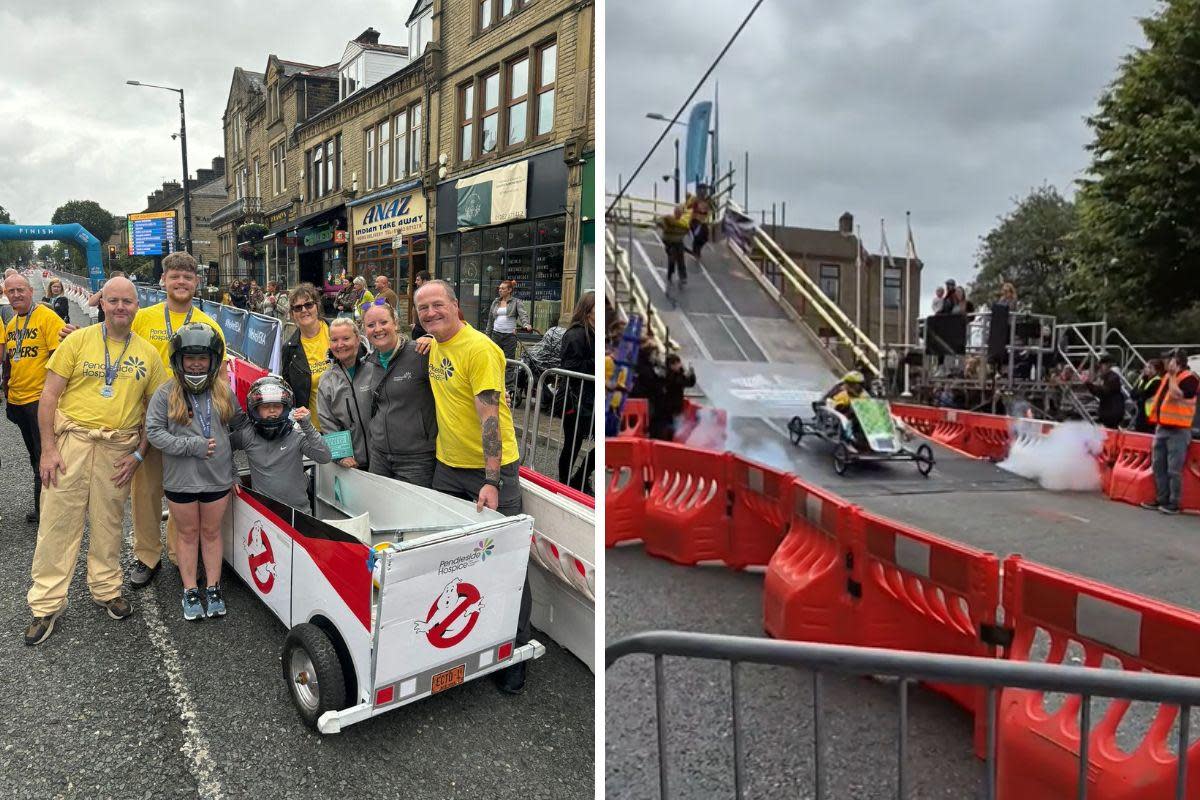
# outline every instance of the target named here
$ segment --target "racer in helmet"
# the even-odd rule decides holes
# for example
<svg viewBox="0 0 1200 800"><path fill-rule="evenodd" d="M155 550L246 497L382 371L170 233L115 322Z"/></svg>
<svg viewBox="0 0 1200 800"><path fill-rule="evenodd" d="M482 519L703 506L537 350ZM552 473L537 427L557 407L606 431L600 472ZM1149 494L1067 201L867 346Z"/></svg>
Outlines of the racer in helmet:
<svg viewBox="0 0 1200 800"><path fill-rule="evenodd" d="M224 360L225 345L223 340L212 327L203 323L190 323L181 327L172 337L171 344L170 366L176 378L187 392L194 395L205 394L213 385Z"/></svg>
<svg viewBox="0 0 1200 800"><path fill-rule="evenodd" d="M291 416L294 410L292 390L283 379L275 375L267 375L255 381L247 393L247 413L257 433L264 439L273 440L292 428Z"/></svg>
<svg viewBox="0 0 1200 800"><path fill-rule="evenodd" d="M829 390L822 399L826 406L846 417L850 424L850 432L855 444L861 447L866 446L867 442L864 432L853 409L852 401L868 395L865 379L861 371L857 370L851 370L844 375L842 379Z"/></svg>

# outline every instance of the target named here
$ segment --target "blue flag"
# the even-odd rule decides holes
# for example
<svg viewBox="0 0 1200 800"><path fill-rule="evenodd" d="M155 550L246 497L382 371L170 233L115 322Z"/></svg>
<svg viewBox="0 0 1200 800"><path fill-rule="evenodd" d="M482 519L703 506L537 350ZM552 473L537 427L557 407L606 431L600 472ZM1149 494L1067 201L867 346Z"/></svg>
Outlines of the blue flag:
<svg viewBox="0 0 1200 800"><path fill-rule="evenodd" d="M709 100L696 104L692 107L687 128L687 137L685 183L706 183L707 161L707 149L710 117L712 110L712 104Z"/></svg>

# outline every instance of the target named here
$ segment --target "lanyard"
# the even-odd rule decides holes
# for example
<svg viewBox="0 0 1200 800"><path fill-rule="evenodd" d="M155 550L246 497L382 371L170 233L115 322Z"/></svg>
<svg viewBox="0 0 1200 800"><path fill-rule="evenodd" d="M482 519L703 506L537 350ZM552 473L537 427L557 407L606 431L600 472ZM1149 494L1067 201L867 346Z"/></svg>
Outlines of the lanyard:
<svg viewBox="0 0 1200 800"><path fill-rule="evenodd" d="M105 367L105 388L110 390L118 373L120 365L126 353L132 338L132 331L127 335L122 351L118 357L114 366L110 359L110 354L108 346L108 339L106 326L102 324L101 333L104 347Z"/></svg>
<svg viewBox="0 0 1200 800"><path fill-rule="evenodd" d="M21 357L21 353L23 342L27 336L27 331L32 319L32 315L36 307L32 307L25 317L25 322L24 326L14 325L15 341L15 358L18 359Z"/></svg>
<svg viewBox="0 0 1200 800"><path fill-rule="evenodd" d="M163 305L164 311L164 318L168 342L172 338L174 333L171 321L171 313L166 301ZM194 308L189 302L189 308L183 324L187 326L191 321Z"/></svg>
<svg viewBox="0 0 1200 800"><path fill-rule="evenodd" d="M212 399L211 392L206 392L203 396L204 406L203 412L200 408L200 400L198 397L195 403L197 413L205 439L210 439L212 434Z"/></svg>

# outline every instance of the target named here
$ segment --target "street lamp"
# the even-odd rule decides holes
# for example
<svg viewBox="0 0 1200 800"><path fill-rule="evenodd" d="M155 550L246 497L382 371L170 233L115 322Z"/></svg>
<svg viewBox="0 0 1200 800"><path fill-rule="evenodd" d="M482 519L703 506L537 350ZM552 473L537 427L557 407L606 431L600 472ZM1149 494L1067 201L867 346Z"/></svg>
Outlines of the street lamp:
<svg viewBox="0 0 1200 800"><path fill-rule="evenodd" d="M192 250L192 223L189 174L187 159L186 134L186 123L184 99L184 90L176 88L144 83L133 80L127 80L127 85L151 88L157 88L178 93L180 100L181 128L179 134L182 156L184 205L184 250L190 254Z"/></svg>
<svg viewBox="0 0 1200 800"><path fill-rule="evenodd" d="M680 202L680 181L678 161L679 157L679 142L676 138L675 145L675 173L674 177L675 183L675 203ZM648 119L665 122L671 125L677 125L687 128L687 123L682 121L669 118L662 114L655 112L650 112L645 115ZM712 180L715 184L717 180L716 149L716 131L710 128L707 132L711 140L713 161L712 168L713 173Z"/></svg>

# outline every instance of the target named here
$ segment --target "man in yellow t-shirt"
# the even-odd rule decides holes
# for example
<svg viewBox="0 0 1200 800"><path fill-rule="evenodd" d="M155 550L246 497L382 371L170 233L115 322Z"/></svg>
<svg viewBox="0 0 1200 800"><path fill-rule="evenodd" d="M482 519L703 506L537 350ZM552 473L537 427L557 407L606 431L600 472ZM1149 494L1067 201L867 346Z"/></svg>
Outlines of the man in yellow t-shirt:
<svg viewBox="0 0 1200 800"><path fill-rule="evenodd" d="M165 371L170 374L170 341L175 332L187 323L202 322L211 326L224 341L223 333L217 322L192 304L198 281L196 262L187 252L175 252L164 258L162 281L167 296L164 302L138 310L132 324L132 331L155 347ZM162 454L151 446L146 452L144 462L134 477L131 496L134 561L129 570L129 582L135 588L141 588L149 584L161 565L162 537ZM177 536L174 521L167 519L166 535L168 557L175 563Z"/></svg>
<svg viewBox="0 0 1200 800"><path fill-rule="evenodd" d="M138 301L134 285L125 278L113 278L104 287L103 301L107 322L77 330L62 341L50 359L38 411L41 451L39 474L43 487L42 511L32 566L32 585L26 597L34 618L24 633L26 645L38 645L52 634L55 621L65 608L85 524L90 524L87 583L92 597L113 619L122 620L132 614L132 605L121 595L122 577L119 563L125 502L130 492L130 481L144 457L147 445L143 424L145 404L167 377L154 348L130 329Z"/></svg>
<svg viewBox="0 0 1200 800"><path fill-rule="evenodd" d="M37 417L38 404L46 377L46 366L51 354L60 344L59 334L65 323L46 305L33 303L33 290L27 279L18 273L4 279L3 287L15 314L4 329L5 351L2 383L7 400L6 417L18 427L29 455L34 479L34 509L26 514L26 522L35 523L39 520L41 485L38 474L41 451Z"/></svg>
<svg viewBox="0 0 1200 800"><path fill-rule="evenodd" d="M421 326L434 339L429 352L429 379L434 398L438 429L433 488L444 493L476 501L477 511L486 507L510 516L523 512L519 476L519 455L512 417L505 398L505 357L498 344L460 319L458 302L451 285L439 279L423 283L413 299ZM514 694L523 691L527 661L493 673L500 690ZM531 637L530 615L532 606L527 579L521 601L516 640L517 647L526 644Z"/></svg>

